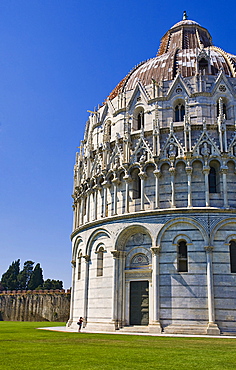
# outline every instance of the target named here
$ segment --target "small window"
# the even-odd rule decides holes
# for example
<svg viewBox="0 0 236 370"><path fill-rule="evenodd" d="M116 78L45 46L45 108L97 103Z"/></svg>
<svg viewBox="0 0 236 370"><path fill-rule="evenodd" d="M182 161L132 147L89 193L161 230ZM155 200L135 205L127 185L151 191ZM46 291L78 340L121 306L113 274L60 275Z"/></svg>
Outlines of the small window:
<svg viewBox="0 0 236 370"><path fill-rule="evenodd" d="M210 169L208 177L209 187L209 193L219 193L220 191L220 182L219 167L219 163L216 161L212 161L210 164Z"/></svg>
<svg viewBox="0 0 236 370"><path fill-rule="evenodd" d="M181 272L188 272L188 260L187 249L187 245L185 241L180 241L178 244L178 271Z"/></svg>
<svg viewBox="0 0 236 370"><path fill-rule="evenodd" d="M138 171L135 171L132 176L133 180L133 199L140 199L141 197L141 180L139 176L138 175Z"/></svg>
<svg viewBox="0 0 236 370"><path fill-rule="evenodd" d="M97 253L97 276L103 276L103 257L104 251L103 247L100 247L98 252Z"/></svg>
<svg viewBox="0 0 236 370"><path fill-rule="evenodd" d="M175 122L180 122L184 121L185 109L184 105L182 104L178 104L175 108Z"/></svg>
<svg viewBox="0 0 236 370"><path fill-rule="evenodd" d="M202 58L199 62L199 71L201 71L202 75L203 75L207 74L208 70L208 61L206 59Z"/></svg>
<svg viewBox="0 0 236 370"><path fill-rule="evenodd" d="M216 171L214 167L210 167L209 178L209 193L217 193L217 188L216 175Z"/></svg>
<svg viewBox="0 0 236 370"><path fill-rule="evenodd" d="M139 110L138 112L136 111L134 115L133 128L135 130L141 130L144 126L144 112L143 110Z"/></svg>
<svg viewBox="0 0 236 370"><path fill-rule="evenodd" d="M141 111L138 115L137 122L138 120L138 127L137 127L139 131L142 127L142 121L143 115Z"/></svg>
<svg viewBox="0 0 236 370"><path fill-rule="evenodd" d="M230 261L231 269L231 273L236 273L236 242L234 241L230 241L229 245L230 249Z"/></svg>
<svg viewBox="0 0 236 370"><path fill-rule="evenodd" d="M109 124L107 130L108 137L111 138L111 124Z"/></svg>

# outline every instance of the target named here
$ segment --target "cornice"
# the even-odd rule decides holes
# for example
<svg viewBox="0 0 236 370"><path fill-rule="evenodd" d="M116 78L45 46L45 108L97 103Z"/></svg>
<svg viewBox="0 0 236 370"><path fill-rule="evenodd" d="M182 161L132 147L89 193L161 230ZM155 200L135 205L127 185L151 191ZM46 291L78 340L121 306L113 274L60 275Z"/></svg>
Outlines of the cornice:
<svg viewBox="0 0 236 370"><path fill-rule="evenodd" d="M150 217L159 216L168 216L174 218L179 214L179 216L190 216L194 217L197 215L216 214L236 216L236 209L222 209L211 207L193 207L191 208L173 208L163 209L147 210L136 212L118 215L111 216L104 218L92 221L80 226L72 232L71 236L71 240L78 234L82 232L97 226L101 226L122 220L122 221L130 219L146 218Z"/></svg>

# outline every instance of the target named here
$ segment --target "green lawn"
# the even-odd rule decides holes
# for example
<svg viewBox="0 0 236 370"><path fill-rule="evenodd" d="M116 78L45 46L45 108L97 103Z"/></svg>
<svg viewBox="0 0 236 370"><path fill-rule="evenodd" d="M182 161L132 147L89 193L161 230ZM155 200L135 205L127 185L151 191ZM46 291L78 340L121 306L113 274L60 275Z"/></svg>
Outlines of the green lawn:
<svg viewBox="0 0 236 370"><path fill-rule="evenodd" d="M182 369L211 370L236 369L236 339L189 338L150 337L146 336L116 335L102 334L68 333L38 330L34 328L46 326L59 326L59 323L11 322L0 322L0 370L15 369L19 370L42 369L87 369L134 369L142 369L146 370L153 369L171 369L175 370Z"/></svg>

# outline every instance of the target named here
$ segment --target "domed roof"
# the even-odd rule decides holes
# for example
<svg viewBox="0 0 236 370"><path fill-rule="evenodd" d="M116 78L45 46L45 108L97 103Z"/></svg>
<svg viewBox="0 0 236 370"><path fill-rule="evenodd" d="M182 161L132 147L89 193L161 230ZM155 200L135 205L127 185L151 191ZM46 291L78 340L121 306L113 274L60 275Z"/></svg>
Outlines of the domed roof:
<svg viewBox="0 0 236 370"><path fill-rule="evenodd" d="M141 63L133 68L128 74L115 88L110 94L108 98L111 100L117 96L119 92L128 91L134 89L139 80L145 86L151 84L153 80L157 83L174 79L178 72L184 77L190 77L196 75L197 71L196 66L196 61L204 57L210 61L211 68L206 74L217 75L222 70L230 77L236 77L236 56L225 52L220 48L213 46L211 36L207 29L204 28L196 22L188 19L184 19L170 28L162 38L157 56Z"/></svg>
<svg viewBox="0 0 236 370"><path fill-rule="evenodd" d="M177 23L173 26L172 25L171 29L177 27L177 26L186 25L191 25L195 24L199 26L200 26L198 23L192 20L184 19L186 20L183 20Z"/></svg>

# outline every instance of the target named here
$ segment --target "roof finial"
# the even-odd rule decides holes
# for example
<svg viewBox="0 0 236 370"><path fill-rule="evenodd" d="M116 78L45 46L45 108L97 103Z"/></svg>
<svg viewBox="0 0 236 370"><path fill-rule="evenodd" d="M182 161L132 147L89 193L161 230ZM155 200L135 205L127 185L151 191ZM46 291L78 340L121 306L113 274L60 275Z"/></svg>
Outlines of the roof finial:
<svg viewBox="0 0 236 370"><path fill-rule="evenodd" d="M184 11L183 14L183 20L187 20L188 18L186 11Z"/></svg>

